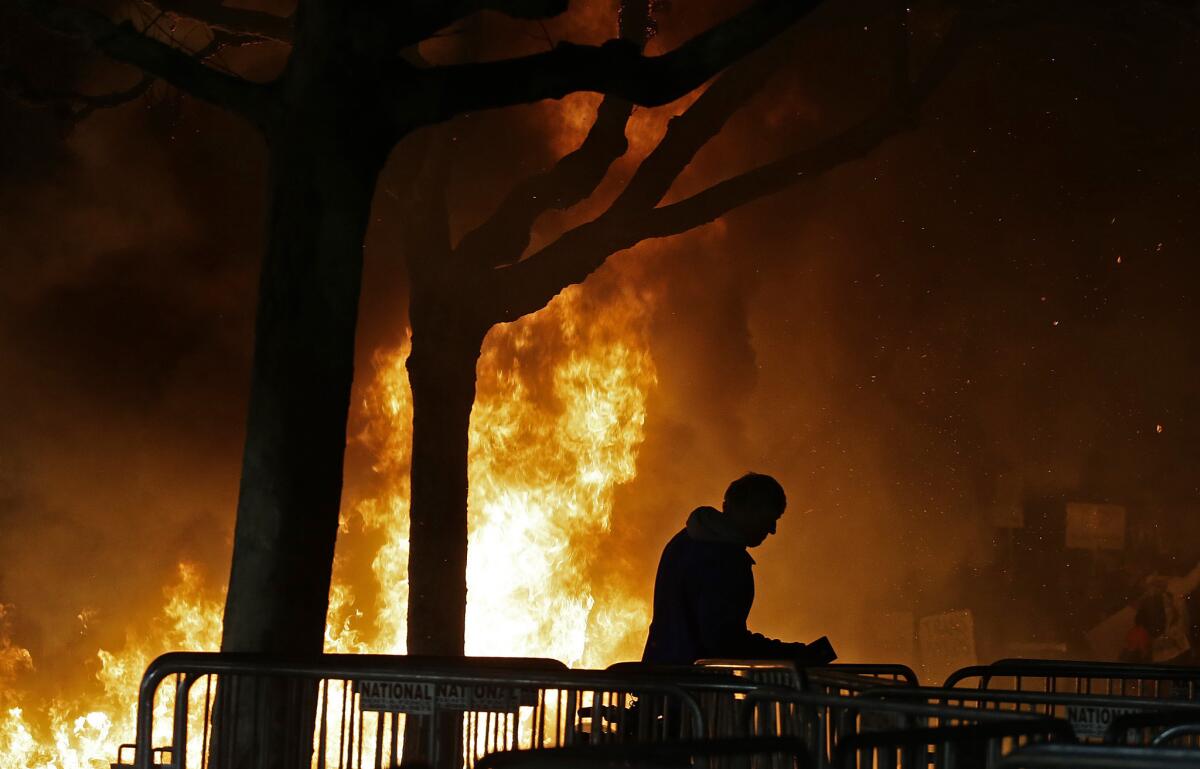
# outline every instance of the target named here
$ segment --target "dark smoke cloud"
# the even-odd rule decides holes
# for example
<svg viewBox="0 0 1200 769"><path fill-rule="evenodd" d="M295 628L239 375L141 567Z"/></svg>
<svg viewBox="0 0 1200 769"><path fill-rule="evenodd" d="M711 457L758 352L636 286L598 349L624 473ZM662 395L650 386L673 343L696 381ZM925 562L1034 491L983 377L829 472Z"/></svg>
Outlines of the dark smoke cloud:
<svg viewBox="0 0 1200 769"><path fill-rule="evenodd" d="M862 161L732 216L724 225L635 252L660 295L651 340L660 382L652 397L638 479L619 493L612 557L648 597L658 551L693 506L717 502L727 481L749 469L777 473L792 500L779 537L761 550L756 624L766 632L803 639L828 631L850 651L873 657L863 626L881 610L937 611L961 604L963 579L986 568L995 550L987 517L1005 475L1031 494L1080 495L1154 507L1196 498L1195 340L1194 223L1197 47L1189 32L1135 4L1102 13L1080 2L1078 26L1037 25L1005 35L971 54L926 109L921 126ZM0 108L0 230L4 237L0 401L0 602L14 603L14 633L41 661L119 642L125 624L152 610L179 559L198 561L216 586L224 581L238 474L262 217L263 147L251 131L201 105L159 96L90 119L68 135L51 115L6 102ZM886 79L873 54L883 32L877 8L865 2L831 3L798 38L796 60L740 115L679 183L681 193L851 121L881 99ZM459 137L452 200L459 231L482 218L512 181L551 162L552 111L536 106L466 117L443 128ZM400 250L403 186L417 160L402 146L384 175L368 240L358 370L369 371L370 353L403 337L405 283ZM554 38L587 38L611 23L611 6L601 3L548 30ZM706 24L723 4L670 11L659 46ZM529 51L546 45L534 28L490 18L487 30L520 34ZM922 36L937 27L938 9L916 5ZM75 616L86 607L99 611L85 638ZM45 73L69 80L94 62ZM350 452L352 483L370 459Z"/></svg>

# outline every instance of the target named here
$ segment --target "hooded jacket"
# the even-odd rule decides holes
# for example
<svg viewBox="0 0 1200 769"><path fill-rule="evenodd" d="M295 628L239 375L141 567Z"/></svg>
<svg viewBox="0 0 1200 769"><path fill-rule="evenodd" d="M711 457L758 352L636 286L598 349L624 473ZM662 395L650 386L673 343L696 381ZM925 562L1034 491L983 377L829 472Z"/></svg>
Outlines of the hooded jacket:
<svg viewBox="0 0 1200 769"><path fill-rule="evenodd" d="M689 664L704 658L781 659L802 659L805 655L805 645L774 640L748 630L747 620L754 598L753 560L747 551L744 537L720 511L710 507L700 507L691 514L686 528L674 536L664 548L656 575L652 621L643 657L644 662L659 664Z"/></svg>

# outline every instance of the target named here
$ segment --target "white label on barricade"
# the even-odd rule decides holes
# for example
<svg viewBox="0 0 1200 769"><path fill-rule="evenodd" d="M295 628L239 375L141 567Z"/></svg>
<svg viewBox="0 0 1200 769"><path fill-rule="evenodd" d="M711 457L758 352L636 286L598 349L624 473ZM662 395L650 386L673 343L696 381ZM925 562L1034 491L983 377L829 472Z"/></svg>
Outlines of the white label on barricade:
<svg viewBox="0 0 1200 769"><path fill-rule="evenodd" d="M1131 708L1085 705L1087 706L1067 706L1067 716L1077 737L1104 737L1112 721L1119 716L1140 711Z"/></svg>
<svg viewBox="0 0 1200 769"><path fill-rule="evenodd" d="M427 682L383 681L356 681L355 687L360 697L360 711L399 712L413 714L431 714L436 710L451 710L485 712L516 712L520 706L533 704L536 695L518 688L496 685L436 684Z"/></svg>

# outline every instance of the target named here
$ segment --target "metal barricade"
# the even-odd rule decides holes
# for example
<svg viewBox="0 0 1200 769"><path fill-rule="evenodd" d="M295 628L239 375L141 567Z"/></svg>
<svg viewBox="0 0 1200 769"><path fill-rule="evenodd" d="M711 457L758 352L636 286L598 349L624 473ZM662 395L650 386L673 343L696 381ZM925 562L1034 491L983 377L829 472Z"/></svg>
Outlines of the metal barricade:
<svg viewBox="0 0 1200 769"><path fill-rule="evenodd" d="M943 685L947 688L968 687L1022 691L1054 692L1194 701L1200 700L1200 667L1028 659L1003 659L990 664L966 667L951 674Z"/></svg>
<svg viewBox="0 0 1200 769"><path fill-rule="evenodd" d="M847 696L851 696L863 690L891 683L899 685L919 686L918 678L911 668L902 664L874 663L835 664L826 666L803 668L790 661L727 659L698 660L696 666L727 671L740 677L744 677L761 684L780 686L800 690Z"/></svg>
<svg viewBox="0 0 1200 769"><path fill-rule="evenodd" d="M874 680L912 686L919 686L920 682L915 672L909 666L896 663L837 663L827 666L808 669L811 674L831 673L836 674L847 674Z"/></svg>
<svg viewBox="0 0 1200 769"><path fill-rule="evenodd" d="M665 766L737 766L752 767L782 761L797 769L813 769L807 746L798 740L783 738L725 738L700 741L637 745L618 745L553 748L537 751L507 751L490 754L479 761L475 769L661 769Z"/></svg>
<svg viewBox="0 0 1200 769"><path fill-rule="evenodd" d="M857 696L865 691L891 686L906 687L918 686L915 674L904 675L902 671L887 675L881 675L876 672L875 666L865 666L867 670L860 672L856 670L857 666L831 666L823 668L812 668L805 671L805 690L839 696L852 697Z"/></svg>
<svg viewBox="0 0 1200 769"><path fill-rule="evenodd" d="M762 689L747 695L747 733L796 738L810 746L816 767L848 767L898 769L923 769L930 764L947 769L969 765L989 765L1019 746L1040 741L1073 739L1070 726L1061 720L1028 713L1004 712L885 700L871 696L842 697L804 692L782 692Z"/></svg>
<svg viewBox="0 0 1200 769"><path fill-rule="evenodd" d="M1069 722L1077 739L1082 742L1102 743L1113 740L1112 727L1118 717L1139 713L1155 713L1157 719L1176 712L1184 719L1200 718L1200 703L1134 697L1052 692L957 688L881 687L864 692L859 696L895 701L915 702L943 706L1000 712L1028 713L1062 719ZM1146 730L1147 745L1153 735Z"/></svg>
<svg viewBox="0 0 1200 769"><path fill-rule="evenodd" d="M1016 751L999 762L994 769L1195 769L1197 762L1195 752L1162 748L1051 744L1031 746Z"/></svg>
<svg viewBox="0 0 1200 769"><path fill-rule="evenodd" d="M1186 710L1166 710L1123 714L1114 718L1106 736L1106 741L1113 744L1183 747L1195 749L1200 747L1200 713Z"/></svg>
<svg viewBox="0 0 1200 769"><path fill-rule="evenodd" d="M415 758L438 769L471 766L482 756L502 750L529 750L576 745L632 744L706 738L711 718L686 686L692 685L707 698L730 702L754 687L727 676L693 676L697 681L606 671L569 670L553 660L336 655L297 660L243 654L171 653L158 658L146 670L139 694L135 767L152 769L152 756L169 752L171 769L217 769L254 764L268 754L281 765L336 769L384 769Z"/></svg>
<svg viewBox="0 0 1200 769"><path fill-rule="evenodd" d="M694 667L720 671L761 684L783 687L798 690L804 689L802 670L794 662L783 660L717 659L703 659L696 662Z"/></svg>

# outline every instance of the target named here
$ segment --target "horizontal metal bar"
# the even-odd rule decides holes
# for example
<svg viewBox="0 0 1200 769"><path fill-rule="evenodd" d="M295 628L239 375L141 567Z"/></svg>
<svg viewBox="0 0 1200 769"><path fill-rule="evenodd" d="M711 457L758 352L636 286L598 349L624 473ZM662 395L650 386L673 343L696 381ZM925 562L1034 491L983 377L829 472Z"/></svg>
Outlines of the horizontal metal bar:
<svg viewBox="0 0 1200 769"><path fill-rule="evenodd" d="M1196 768L1199 759L1195 750L1137 747L1125 747L1055 744L1044 744L1022 748L1002 758L993 769L1077 769L1082 766L1091 769L1175 769L1179 767Z"/></svg>
<svg viewBox="0 0 1200 769"><path fill-rule="evenodd" d="M865 691L859 696L865 698L922 699L926 700L990 702L1005 703L1095 706L1107 706L1153 710L1192 710L1200 712L1200 703L1176 700L1091 694L950 688L914 687L880 687Z"/></svg>

